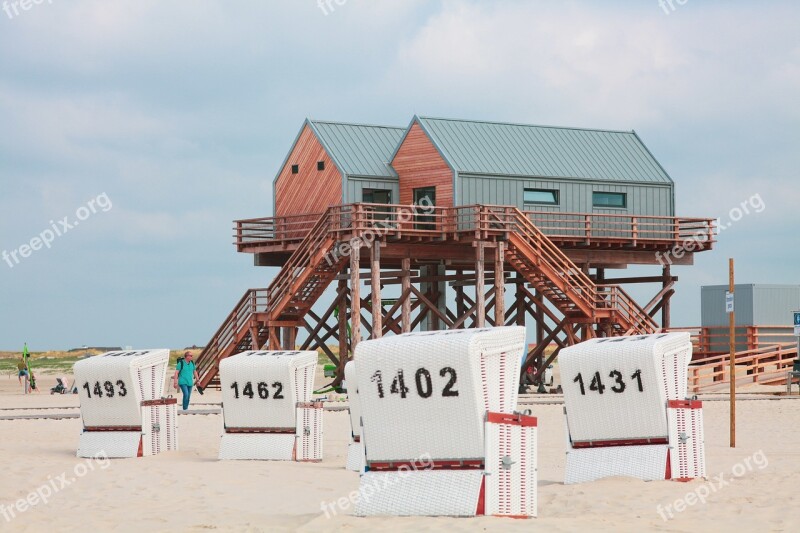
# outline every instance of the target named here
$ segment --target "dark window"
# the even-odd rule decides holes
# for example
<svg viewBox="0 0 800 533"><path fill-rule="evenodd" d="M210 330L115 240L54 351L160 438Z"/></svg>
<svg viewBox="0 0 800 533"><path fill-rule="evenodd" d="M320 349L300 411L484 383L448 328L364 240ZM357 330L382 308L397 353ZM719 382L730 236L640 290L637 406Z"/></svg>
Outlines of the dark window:
<svg viewBox="0 0 800 533"><path fill-rule="evenodd" d="M299 173L299 165L295 164L291 166L291 172L292 174L296 174Z"/></svg>
<svg viewBox="0 0 800 533"><path fill-rule="evenodd" d="M603 192L593 192L593 207L608 208L626 208L627 205L625 193Z"/></svg>
<svg viewBox="0 0 800 533"><path fill-rule="evenodd" d="M537 189L524 189L523 202L526 204L551 205L559 205L559 190Z"/></svg>
<svg viewBox="0 0 800 533"><path fill-rule="evenodd" d="M324 161L318 161L317 166L318 171L321 171L325 169Z"/></svg>
<svg viewBox="0 0 800 533"><path fill-rule="evenodd" d="M375 189L364 189L362 194L363 202L368 203L391 204L391 190Z"/></svg>
<svg viewBox="0 0 800 533"><path fill-rule="evenodd" d="M433 215L433 208L436 204L436 191L435 187L425 187L413 189L413 199L415 206L415 218L416 220L415 229L420 230L436 230L435 219Z"/></svg>

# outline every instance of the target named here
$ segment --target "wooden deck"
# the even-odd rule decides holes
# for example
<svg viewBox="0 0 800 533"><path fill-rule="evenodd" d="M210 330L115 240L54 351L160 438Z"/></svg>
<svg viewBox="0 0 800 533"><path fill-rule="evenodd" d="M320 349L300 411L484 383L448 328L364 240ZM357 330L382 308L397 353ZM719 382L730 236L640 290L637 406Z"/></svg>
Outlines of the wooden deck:
<svg viewBox="0 0 800 533"><path fill-rule="evenodd" d="M715 220L707 218L644 216L589 213L563 213L524 211L525 215L544 234L576 262L602 262L612 264L658 264L660 255L674 249L687 252L670 257L671 264L692 264L692 253L712 249L715 242ZM357 211L366 223L381 232L386 244L408 242L419 245L428 242L437 246L462 243L470 240L478 231L491 232L493 223L502 234L502 220L490 220L501 215L509 206L484 206L436 207L425 213L412 205L361 204L335 206L337 221L333 226L338 240L350 239ZM237 220L234 227L234 244L239 252L259 254L258 265L281 265L307 235L323 213L298 215Z"/></svg>

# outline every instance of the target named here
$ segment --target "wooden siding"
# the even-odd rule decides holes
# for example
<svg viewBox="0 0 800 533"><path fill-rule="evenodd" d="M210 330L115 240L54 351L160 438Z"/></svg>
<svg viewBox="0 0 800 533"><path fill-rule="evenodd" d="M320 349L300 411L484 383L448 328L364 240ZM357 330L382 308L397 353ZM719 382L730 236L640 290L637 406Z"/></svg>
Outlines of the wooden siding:
<svg viewBox="0 0 800 533"><path fill-rule="evenodd" d="M310 128L306 125L294 146L284 166L281 170L275 186L275 216L280 216L322 212L329 206L343 203L341 174ZM299 165L299 174L291 174L291 167L295 164ZM317 161L324 161L324 170L317 171Z"/></svg>
<svg viewBox="0 0 800 533"><path fill-rule="evenodd" d="M391 164L399 176L400 197L398 202L405 205L413 203L413 189L418 188L436 186L436 202L438 206L449 207L453 206L453 172L441 156L431 141L417 123L414 123Z"/></svg>
<svg viewBox="0 0 800 533"><path fill-rule="evenodd" d="M517 178L503 177L458 175L459 204L466 205L480 203L485 204L514 205L521 209L548 212L597 213L639 215L674 216L673 195L673 185L657 184L647 185L629 184L618 182L593 182L577 180L558 180ZM523 194L525 188L536 189L559 190L559 206L531 204L523 203ZM625 193L627 197L627 205L625 209L611 208L595 208L592 204L592 192L612 192Z"/></svg>

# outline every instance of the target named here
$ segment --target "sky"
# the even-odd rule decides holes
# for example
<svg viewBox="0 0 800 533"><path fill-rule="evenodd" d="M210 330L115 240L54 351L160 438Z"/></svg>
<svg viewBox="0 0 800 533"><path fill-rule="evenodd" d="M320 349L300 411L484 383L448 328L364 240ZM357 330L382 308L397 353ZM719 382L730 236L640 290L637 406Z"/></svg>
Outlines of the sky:
<svg viewBox="0 0 800 533"><path fill-rule="evenodd" d="M798 233L800 213L800 3L794 2L659 0L595 2L374 0L180 1L43 0L24 9L17 1L0 2L0 252L18 253L0 261L0 349L19 349L26 340L33 350L65 349L83 345L173 347L205 344L248 287L267 287L276 269L253 267L252 256L237 253L232 244L232 220L271 215L272 181L305 117L405 126L414 114L565 126L635 130L675 181L677 215L720 218L727 225L714 251L696 255L695 265L673 268L680 279L673 302L673 325L700 325L700 286L727 283L727 257L735 257L737 283L800 283ZM645 303L658 289L642 287L640 297Z"/></svg>

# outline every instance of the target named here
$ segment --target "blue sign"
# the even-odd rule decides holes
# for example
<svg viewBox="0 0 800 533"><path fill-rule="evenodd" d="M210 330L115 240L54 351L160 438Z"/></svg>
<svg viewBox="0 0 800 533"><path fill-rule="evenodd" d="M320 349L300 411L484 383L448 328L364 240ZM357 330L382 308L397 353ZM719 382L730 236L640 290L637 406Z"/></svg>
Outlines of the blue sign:
<svg viewBox="0 0 800 533"><path fill-rule="evenodd" d="M794 312L794 325L796 326L800 326L800 312Z"/></svg>

